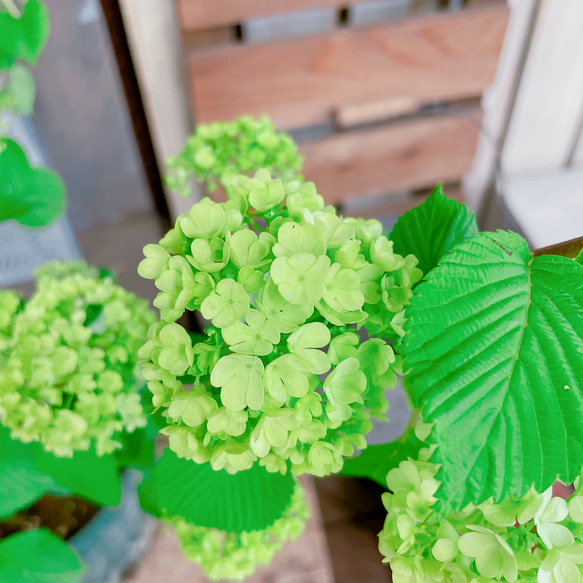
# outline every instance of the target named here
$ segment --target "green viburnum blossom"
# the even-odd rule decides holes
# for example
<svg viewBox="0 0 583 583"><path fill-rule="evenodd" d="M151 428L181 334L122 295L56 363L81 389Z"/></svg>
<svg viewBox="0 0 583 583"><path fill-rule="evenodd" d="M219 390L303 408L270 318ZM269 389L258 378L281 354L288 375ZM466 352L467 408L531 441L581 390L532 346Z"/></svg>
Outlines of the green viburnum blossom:
<svg viewBox="0 0 583 583"><path fill-rule="evenodd" d="M413 283L421 277L414 258L395 255L377 220L344 219L324 203L313 184L275 178L265 169L252 176L236 176L229 180L229 202L217 203L204 199L177 220L174 228L155 246L148 246L139 273L154 280L161 292L156 299L164 324L154 324L140 353L155 406L164 407L170 447L177 455L233 473L250 468L257 460L271 472L324 475L340 470L346 457L367 446L364 436L372 427L371 417L384 418L389 407L384 392L394 386L402 364L388 342L398 343ZM184 310L198 310L212 325L203 337L190 342L186 331L179 333L177 320Z"/></svg>
<svg viewBox="0 0 583 583"><path fill-rule="evenodd" d="M250 304L249 296L242 285L231 279L225 279L218 282L215 290L206 297L201 306L201 312L205 318L212 320L213 324L221 329L232 325L242 317L249 310Z"/></svg>
<svg viewBox="0 0 583 583"><path fill-rule="evenodd" d="M281 517L273 524L264 530L238 533L231 533L212 528L202 527L191 524L178 516L166 521L175 529L181 543L182 549L188 559L198 564L211 580L242 580L253 574L259 564L269 564L276 553L286 542L297 539L304 529L309 515L309 509L302 486L297 484L289 506Z"/></svg>
<svg viewBox="0 0 583 583"><path fill-rule="evenodd" d="M0 293L0 323L9 322L1 331L0 360L0 423L10 429L13 438L26 442L37 441L47 450L61 456L72 456L75 450L87 450L93 441L100 456L122 447L117 435L123 430L131 432L147 423L137 391L143 382L135 356L146 338L147 331L156 319L145 302L116 285L110 276L98 277L99 271L78 263L46 266L40 270L36 291L23 305L15 294Z"/></svg>
<svg viewBox="0 0 583 583"><path fill-rule="evenodd" d="M190 194L189 179L193 175L199 182L204 183L210 193L220 185L229 193L232 179L239 174L252 174L261 168L266 169L273 175L286 181L301 179L302 157L298 154L297 147L293 140L285 133L277 133L271 121L266 117L256 120L247 115L232 122L222 123L200 124L179 155L168 160L167 165L171 172L166 181L169 187L184 196ZM261 197L265 194L260 190L254 193L254 197ZM271 187L272 193L278 189L277 185Z"/></svg>
<svg viewBox="0 0 583 583"><path fill-rule="evenodd" d="M230 326L223 328L222 333L224 339L230 347L233 352L263 356L270 354L272 352L274 344L278 344L280 340L280 333L277 325L267 319L266 316L259 311L251 308L245 315L245 323L238 321Z"/></svg>
<svg viewBox="0 0 583 583"><path fill-rule="evenodd" d="M512 497L499 504L488 501L477 506L469 505L462 510L443 516L434 511L435 495L440 483L435 479L439 467L429 461L432 450L426 447L420 451L418 459L403 461L387 474L387 485L390 491L382 495L387 514L383 529L379 534L379 549L392 568L394 580L412 583L484 583L498 581L508 583L519 581L534 583L581 583L583 564L583 496L578 488L568 501L552 496L551 489L541 493L531 490L521 498Z"/></svg>
<svg viewBox="0 0 583 583"><path fill-rule="evenodd" d="M12 331L13 322L17 312L21 305L21 297L17 292L10 290L0 290L0 351L2 351L8 344Z"/></svg>

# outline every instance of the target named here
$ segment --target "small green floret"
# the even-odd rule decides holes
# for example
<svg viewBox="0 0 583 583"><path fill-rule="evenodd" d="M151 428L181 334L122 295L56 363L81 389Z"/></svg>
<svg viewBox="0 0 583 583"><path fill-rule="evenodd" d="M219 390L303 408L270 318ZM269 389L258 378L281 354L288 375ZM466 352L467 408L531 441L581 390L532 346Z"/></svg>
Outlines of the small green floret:
<svg viewBox="0 0 583 583"><path fill-rule="evenodd" d="M558 497L553 497L550 489L541 494L532 489L521 497L511 497L499 504L488 501L476 506L471 504L462 510L450 513L446 516L439 515L433 508L437 501L435 495L441 483L436 480L438 465L428 462L433 449L422 449L417 460L405 460L387 474L387 485L390 491L382 495L387 514L383 529L379 534L379 549L391 567L394 579L418 583L482 583L498 581L505 583L520 581L535 583L581 583L580 570L583 566L583 530L581 526L583 499L579 486L568 501Z"/></svg>
<svg viewBox="0 0 583 583"><path fill-rule="evenodd" d="M310 513L302 486L297 484L289 507L275 523L262 531L231 533L212 528L201 527L189 523L178 517L167 520L175 529L181 543L182 549L187 558L200 565L207 576L213 580L242 580L252 575L260 564L268 564L279 549L287 542L297 539L303 531Z"/></svg>

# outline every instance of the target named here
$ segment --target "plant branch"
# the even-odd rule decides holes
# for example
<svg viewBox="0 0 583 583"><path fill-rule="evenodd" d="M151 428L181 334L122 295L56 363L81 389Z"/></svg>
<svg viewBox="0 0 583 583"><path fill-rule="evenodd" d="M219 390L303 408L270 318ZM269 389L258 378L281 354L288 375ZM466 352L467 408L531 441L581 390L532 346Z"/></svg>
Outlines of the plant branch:
<svg viewBox="0 0 583 583"><path fill-rule="evenodd" d="M564 242L548 246L538 249L533 252L533 256L550 255L558 255L571 258L575 258L583 247L583 237L580 237Z"/></svg>

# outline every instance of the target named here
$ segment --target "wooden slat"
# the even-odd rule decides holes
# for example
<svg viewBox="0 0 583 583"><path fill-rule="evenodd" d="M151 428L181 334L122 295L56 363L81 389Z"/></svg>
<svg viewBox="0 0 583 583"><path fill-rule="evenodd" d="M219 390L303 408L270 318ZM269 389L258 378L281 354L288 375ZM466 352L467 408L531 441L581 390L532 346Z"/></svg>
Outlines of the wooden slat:
<svg viewBox="0 0 583 583"><path fill-rule="evenodd" d="M579 237L583 234L583 199L582 195L583 169L562 170L558 172L546 173L535 172L529 176L517 178L503 178L499 187L504 194L505 203L533 248L543 247Z"/></svg>
<svg viewBox="0 0 583 583"><path fill-rule="evenodd" d="M267 16L282 13L328 7L339 8L346 6L346 0L178 0L178 9L181 25L184 30L197 30L241 22L254 17Z"/></svg>
<svg viewBox="0 0 583 583"><path fill-rule="evenodd" d="M521 0L511 3L511 11L494 81L487 89L482 100L483 116L483 131L479 138L472 168L465 178L463 187L468 206L474 210L481 209L488 196L495 177L499 155L499 149L505 133L529 42L538 0ZM484 0L473 0L471 5L478 4Z"/></svg>
<svg viewBox="0 0 583 583"><path fill-rule="evenodd" d="M583 167L583 132L581 132L579 136L577 145L575 150L572 162L573 166L578 167Z"/></svg>
<svg viewBox="0 0 583 583"><path fill-rule="evenodd" d="M395 98L407 97L425 102L466 98L480 95L493 78L509 11L504 5L486 9L464 11L459 13L421 17L395 24L363 29L349 29L302 39L262 45L223 49L192 54L190 58L190 69L194 112L197 122L231 119L245 113L257 116L267 112L279 127L288 128L321 123L338 107Z"/></svg>
<svg viewBox="0 0 583 583"><path fill-rule="evenodd" d="M336 112L335 121L340 128L348 128L356 125L374 122L380 120L385 120L413 113L419 109L422 104L416 100L410 97L397 97L365 104L353 105L349 105L341 108Z"/></svg>
<svg viewBox="0 0 583 583"><path fill-rule="evenodd" d="M361 204L357 205L348 205L342 208L342 213L346 216L353 216L365 218L375 218L379 219L390 216L400 216L409 210L423 203L430 195L434 188L429 188L424 190L422 194L409 191L390 195L372 197L366 201L366 205ZM457 183L453 185L444 185L444 191L448 198L452 198L461 203L465 202L464 194L460 187Z"/></svg>
<svg viewBox="0 0 583 583"><path fill-rule="evenodd" d="M529 53L514 106L502 156L502 170L505 175L512 177L531 172L556 171L567 165L577 139L578 125L583 108L583 2L579 0L542 0Z"/></svg>
<svg viewBox="0 0 583 583"><path fill-rule="evenodd" d="M301 146L300 150L305 157L305 178L313 181L328 203L337 203L351 199L434 185L438 182L455 182L460 180L471 165L478 134L478 126L464 118L449 116L445 117L421 119L393 124L379 129L357 131L337 135L315 142Z"/></svg>

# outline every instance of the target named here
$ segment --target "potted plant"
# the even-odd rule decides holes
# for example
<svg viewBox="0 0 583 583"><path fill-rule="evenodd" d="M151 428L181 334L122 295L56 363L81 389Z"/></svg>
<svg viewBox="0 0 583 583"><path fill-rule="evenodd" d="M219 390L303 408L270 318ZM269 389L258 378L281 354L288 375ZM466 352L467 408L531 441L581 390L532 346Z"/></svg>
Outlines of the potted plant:
<svg viewBox="0 0 583 583"><path fill-rule="evenodd" d="M228 201L201 200L155 245L147 245L139 271L161 290L154 302L162 314L139 353L155 408L161 409L170 446L142 490L146 506L175 525L186 553L214 578L246 576L260 559L254 535L285 512L294 478L306 472L318 476L339 472L374 478L389 488L383 499L388 513L379 548L392 567L395 582L581 581L583 514L578 478L583 464L583 261L554 255L533 256L523 238L512 232L481 233L468 208L444 197L439 186L427 201L403 216L389 235L378 221L340 217L324 201L313 184L302 182L296 152L271 126L260 128L247 120L201 127L172 166L180 171L175 185L185 184L190 175L224 188ZM384 419L389 405L384 393L394 386L400 374L415 410L406 433L396 442L365 448L372 416ZM178 321L186 311L199 312L209 323L202 335L189 333ZM555 480L576 486L568 501L551 494ZM293 160L292 166L256 170L267 158ZM237 168L237 159L246 153L244 169ZM279 144L285 145L286 157L278 158Z"/></svg>
<svg viewBox="0 0 583 583"><path fill-rule="evenodd" d="M135 476L127 475L123 478L125 495L122 503L122 470L129 467L141 468L154 462L153 439L156 430L149 426L140 391L144 384L135 356L154 317L147 303L115 284L111 273L91 268L81 262L52 263L39 268L37 290L25 301L16 291L0 290L0 580L7 583L62 581L69 583L80 581L86 571L84 563L92 568L82 580L88 582L112 581L136 558L133 544L143 536L144 516L139 514ZM99 508L119 506L116 525L112 511Z"/></svg>

